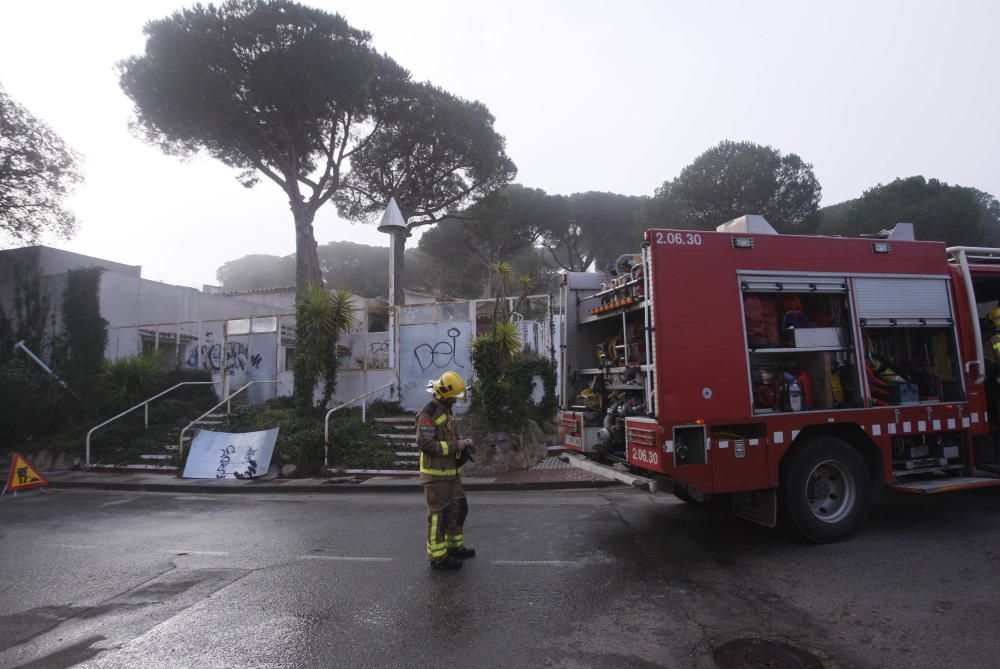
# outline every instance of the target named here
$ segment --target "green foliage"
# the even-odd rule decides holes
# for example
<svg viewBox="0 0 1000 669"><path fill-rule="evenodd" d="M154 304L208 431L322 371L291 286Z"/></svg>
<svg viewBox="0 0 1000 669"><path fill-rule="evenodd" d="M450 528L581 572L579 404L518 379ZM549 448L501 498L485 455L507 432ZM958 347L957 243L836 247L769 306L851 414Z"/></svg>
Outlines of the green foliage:
<svg viewBox="0 0 1000 669"><path fill-rule="evenodd" d="M636 253L641 243L641 235L636 232L635 218L640 208L649 198L591 191L573 194L567 198L570 216L545 234L544 241L554 262L560 267L568 271L587 271L595 261L598 269L602 269L625 253Z"/></svg>
<svg viewBox="0 0 1000 669"><path fill-rule="evenodd" d="M107 321L100 316L99 290L102 268L85 268L72 270L67 273L67 282L63 298L63 317L64 327L63 340L65 348L65 368L67 379L79 392L89 392L95 388L97 379L102 370L107 342Z"/></svg>
<svg viewBox="0 0 1000 669"><path fill-rule="evenodd" d="M296 248L296 289L301 292L323 280L312 223L317 212L340 188L349 166L360 167L356 150L365 144L373 126L380 127L389 120L388 108L398 103L401 89L410 75L390 58L372 49L370 34L351 27L342 17L286 0L231 0L220 5L196 5L146 25L146 52L120 62L120 85L136 106L137 124L149 141L169 153L188 155L203 151L240 172L238 179L249 188L263 178L277 185L288 198L294 224ZM307 405L310 383L301 365L295 365L295 386Z"/></svg>
<svg viewBox="0 0 1000 669"><path fill-rule="evenodd" d="M0 306L0 364L4 364L14 356L21 357L24 353L15 353L13 347L20 340L37 355L42 356L51 351L50 300L43 290L40 276L37 269L26 269L22 264L14 262L11 269L11 276L13 292L13 310L9 315Z"/></svg>
<svg viewBox="0 0 1000 669"><path fill-rule="evenodd" d="M493 330L474 339L471 358L477 375L473 387L471 409L482 416L487 429L498 429L511 430L523 427L529 418L541 422L551 419L557 407L555 366L552 362L531 352L526 352L505 360L501 338ZM542 402L536 407L531 400L534 376L541 376L543 383L544 393Z"/></svg>
<svg viewBox="0 0 1000 669"><path fill-rule="evenodd" d="M104 386L107 394L114 407L119 410L127 408L147 399L156 393L156 389L162 389L163 376L161 371L162 351L145 351L137 355L118 358L104 362Z"/></svg>
<svg viewBox="0 0 1000 669"><path fill-rule="evenodd" d="M556 393L556 370L552 361L531 352L526 352L513 361L506 374L512 393L512 401L520 404L520 410L528 417L540 423L550 420L555 414L558 404ZM531 400L535 375L542 379L543 393L542 401L536 406Z"/></svg>
<svg viewBox="0 0 1000 669"><path fill-rule="evenodd" d="M11 450L33 443L43 436L64 428L68 422L67 403L72 401L64 389L26 357L16 357L0 365L0 450Z"/></svg>
<svg viewBox="0 0 1000 669"><path fill-rule="evenodd" d="M52 232L63 238L71 237L77 226L76 218L62 204L74 186L82 180L78 165L78 156L64 144L55 132L16 102L0 86L0 196L0 232L21 242L34 242L44 232Z"/></svg>
<svg viewBox="0 0 1000 669"><path fill-rule="evenodd" d="M509 262L516 272L536 277L540 286L550 287L556 269L535 246L549 230L566 225L570 215L567 198L514 184L498 190L481 201L450 218L446 218L437 226L422 235L419 248L435 263L435 272L428 282L449 295L473 298L494 294L494 287L490 267L497 262Z"/></svg>
<svg viewBox="0 0 1000 669"><path fill-rule="evenodd" d="M783 154L774 148L749 142L735 142L727 140L708 150L683 169L676 179L664 183L649 202L644 206L639 218L639 228L666 227L710 230L723 223L745 214L762 214L777 230L784 232L810 232L815 223L821 189L810 165L794 154Z"/></svg>
<svg viewBox="0 0 1000 669"><path fill-rule="evenodd" d="M323 474L324 444L323 424L325 412L319 409L301 412L286 398L281 398L256 406L247 407L233 414L227 421L227 430L235 432L263 430L279 427L274 462L290 462L296 465L299 476L315 476ZM330 420L331 466L358 468L385 468L391 466L394 456L391 447L380 437L374 423L361 423L359 411L341 411L332 415Z"/></svg>
<svg viewBox="0 0 1000 669"><path fill-rule="evenodd" d="M381 215L390 198L395 198L403 217L411 227L436 222L443 215L479 200L510 182L516 174L516 167L505 152L505 139L494 130L494 118L485 105L477 101L470 102L428 83L407 83L398 88L399 103L388 108L388 119L351 158L352 170L344 179L344 189L336 195L338 211L347 218L354 220L370 220Z"/></svg>
<svg viewBox="0 0 1000 669"><path fill-rule="evenodd" d="M314 285L300 293L296 304L295 393L297 405L304 410L312 405L313 391L318 380L324 382L323 406L327 405L335 390L337 369L337 344L340 334L350 328L354 323L351 292L343 290L328 291L320 285Z"/></svg>
<svg viewBox="0 0 1000 669"><path fill-rule="evenodd" d="M822 209L818 233L823 234L854 236L892 229L897 222L913 222L917 239L944 241L948 246L957 245L977 246L991 243L1000 233L1000 205L994 197L973 188L949 185L938 180L916 176L869 188L860 198Z"/></svg>
<svg viewBox="0 0 1000 669"><path fill-rule="evenodd" d="M388 271L389 249L383 246L373 246L343 241L324 244L317 249L325 285L339 287L365 297L385 297L388 284ZM226 291L286 287L295 285L296 258L294 253L283 257L261 254L254 254L228 261L217 270L216 277ZM408 271L404 284L408 288L440 288L429 261L419 250L408 250L406 254L406 264Z"/></svg>
<svg viewBox="0 0 1000 669"><path fill-rule="evenodd" d="M482 414L487 425L491 428L505 425L510 414L510 386L504 379L505 368L502 363L499 346L490 331L473 339L472 350L472 362L477 376L473 383L471 409Z"/></svg>

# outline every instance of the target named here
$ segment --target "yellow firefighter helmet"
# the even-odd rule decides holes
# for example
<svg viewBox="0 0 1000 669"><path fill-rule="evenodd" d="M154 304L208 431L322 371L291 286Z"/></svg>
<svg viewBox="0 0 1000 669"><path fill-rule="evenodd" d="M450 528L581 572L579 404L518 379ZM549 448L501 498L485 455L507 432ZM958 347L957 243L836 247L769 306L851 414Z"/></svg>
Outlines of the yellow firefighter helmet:
<svg viewBox="0 0 1000 669"><path fill-rule="evenodd" d="M441 400L454 399L466 399L466 384L459 374L450 370L443 373L439 379L428 381L428 392L432 392L435 398Z"/></svg>
<svg viewBox="0 0 1000 669"><path fill-rule="evenodd" d="M994 328L1000 329L1000 305L989 311L988 318Z"/></svg>

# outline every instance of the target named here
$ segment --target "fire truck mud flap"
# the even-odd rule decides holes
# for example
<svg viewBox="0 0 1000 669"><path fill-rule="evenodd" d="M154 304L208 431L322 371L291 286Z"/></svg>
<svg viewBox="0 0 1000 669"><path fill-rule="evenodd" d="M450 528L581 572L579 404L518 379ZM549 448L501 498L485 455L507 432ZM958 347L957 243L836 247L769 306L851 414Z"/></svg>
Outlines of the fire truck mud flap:
<svg viewBox="0 0 1000 669"><path fill-rule="evenodd" d="M609 479L618 481L639 489L646 490L652 493L657 492L657 480L650 478L636 475L621 471L611 466L600 464L588 459L581 455L565 453L559 457L573 466L583 470Z"/></svg>

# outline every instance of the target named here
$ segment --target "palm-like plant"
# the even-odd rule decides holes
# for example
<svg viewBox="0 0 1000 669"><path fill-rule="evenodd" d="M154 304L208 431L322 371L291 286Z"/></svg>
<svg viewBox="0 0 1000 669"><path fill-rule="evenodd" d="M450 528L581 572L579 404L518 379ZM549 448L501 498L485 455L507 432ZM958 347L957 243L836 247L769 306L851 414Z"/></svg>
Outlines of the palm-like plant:
<svg viewBox="0 0 1000 669"><path fill-rule="evenodd" d="M114 360L106 360L104 364L104 385L115 406L122 408L143 400L152 395L161 379L161 365L162 351L152 350L132 356L121 357Z"/></svg>
<svg viewBox="0 0 1000 669"><path fill-rule="evenodd" d="M298 407L304 408L311 407L315 384L321 380L324 382L323 407L330 401L336 386L337 360L337 344L341 333L351 328L355 324L351 292L341 289L329 292L322 285L314 284L299 294L296 304L296 342L295 365L300 376L306 383L296 384L295 393Z"/></svg>
<svg viewBox="0 0 1000 669"><path fill-rule="evenodd" d="M509 316L508 304L507 299L509 282L513 274L513 266L508 261L499 261L491 264L491 270L496 274L497 280L496 288L497 290L496 301L494 309L494 323L505 322L508 320Z"/></svg>

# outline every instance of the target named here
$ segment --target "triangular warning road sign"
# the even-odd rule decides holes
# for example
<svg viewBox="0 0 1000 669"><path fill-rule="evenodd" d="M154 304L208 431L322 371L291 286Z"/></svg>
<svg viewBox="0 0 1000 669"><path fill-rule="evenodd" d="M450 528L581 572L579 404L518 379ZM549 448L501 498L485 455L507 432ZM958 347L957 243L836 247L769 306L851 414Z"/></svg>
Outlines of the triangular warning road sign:
<svg viewBox="0 0 1000 669"><path fill-rule="evenodd" d="M14 453L11 460L11 467L5 488L3 492L13 492L47 485L47 481L24 456L18 453Z"/></svg>

